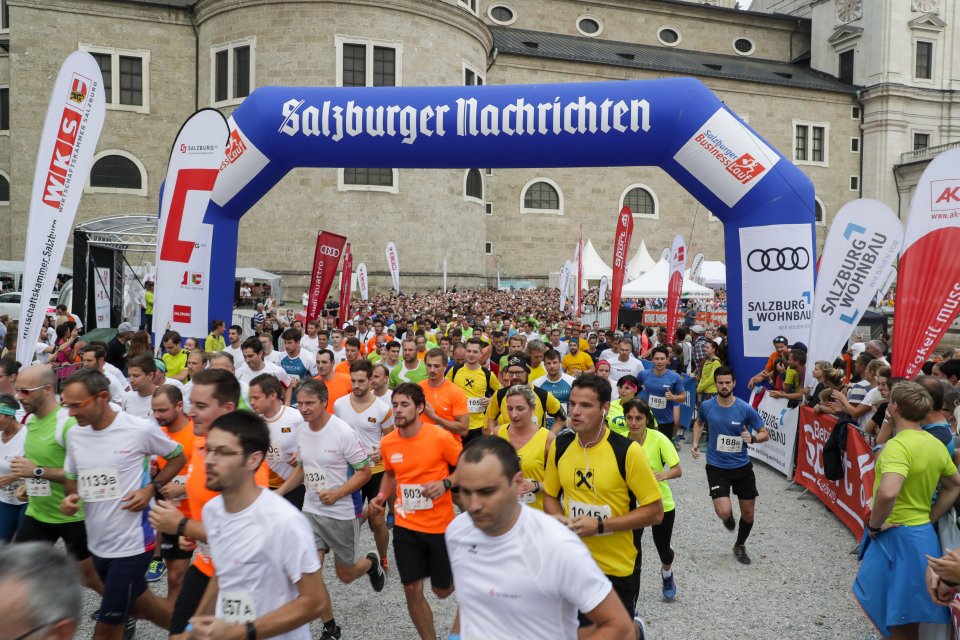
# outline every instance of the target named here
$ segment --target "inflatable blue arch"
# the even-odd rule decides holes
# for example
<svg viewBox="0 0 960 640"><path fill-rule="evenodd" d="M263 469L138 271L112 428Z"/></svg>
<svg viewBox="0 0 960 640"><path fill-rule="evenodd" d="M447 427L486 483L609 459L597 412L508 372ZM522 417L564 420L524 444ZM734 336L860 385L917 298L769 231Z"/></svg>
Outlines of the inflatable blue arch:
<svg viewBox="0 0 960 640"><path fill-rule="evenodd" d="M213 225L210 317L230 318L239 219L290 171L296 167L497 168L559 167L660 166L724 223L730 360L741 381L737 391L744 393L744 379L764 366L775 337L783 335L791 342L807 342L811 318L815 260L814 193L812 183L799 169L767 143L698 80L683 78L645 81L491 86L336 88L267 87L256 89L232 114L227 158L218 180L204 221Z"/></svg>

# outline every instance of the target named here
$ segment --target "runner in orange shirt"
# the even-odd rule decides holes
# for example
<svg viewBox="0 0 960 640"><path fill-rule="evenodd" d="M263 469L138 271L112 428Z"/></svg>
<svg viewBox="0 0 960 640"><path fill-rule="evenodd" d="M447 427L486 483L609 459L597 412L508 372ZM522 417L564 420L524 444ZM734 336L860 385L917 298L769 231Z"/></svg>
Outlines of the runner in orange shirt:
<svg viewBox="0 0 960 640"><path fill-rule="evenodd" d="M423 580L429 576L434 594L439 598L447 598L454 590L453 579L444 539L444 532L454 516L451 489L450 469L456 464L462 448L457 437L436 425L422 423L421 416L427 406L422 387L404 382L393 391L392 402L396 429L381 440L381 453L385 471L380 491L370 504L370 513L381 515L388 496L397 493L395 524L393 531L394 552L410 615L421 640L435 640L436 634L432 611L423 593Z"/></svg>
<svg viewBox="0 0 960 640"><path fill-rule="evenodd" d="M332 351L328 349L322 349L316 353L317 373L315 379L323 381L327 388L329 396L327 408L329 413L334 414L333 407L336 400L350 394L352 389L349 375L337 373L335 369L335 357Z"/></svg>
<svg viewBox="0 0 960 640"><path fill-rule="evenodd" d="M216 418L234 411L240 400L240 384L230 372L220 369L207 369L196 374L192 379L190 416L193 420L195 439L186 482L186 496L191 515L187 517L169 501L161 500L151 509L149 517L151 526L167 535L176 535L197 541L192 564L185 573L181 589L174 606L170 629L171 636L184 633L190 618L194 615L210 580L214 573L214 567L206 543L206 533L200 517L204 505L219 493L206 488L205 440L208 427ZM265 462L256 473L257 484L264 487L269 487L269 468Z"/></svg>
<svg viewBox="0 0 960 640"><path fill-rule="evenodd" d="M441 348L435 348L427 351L424 362L429 377L419 383L426 399L426 403L421 419L424 424L436 424L453 433L458 441L469 432L469 415L466 393L457 385L445 378L446 358Z"/></svg>

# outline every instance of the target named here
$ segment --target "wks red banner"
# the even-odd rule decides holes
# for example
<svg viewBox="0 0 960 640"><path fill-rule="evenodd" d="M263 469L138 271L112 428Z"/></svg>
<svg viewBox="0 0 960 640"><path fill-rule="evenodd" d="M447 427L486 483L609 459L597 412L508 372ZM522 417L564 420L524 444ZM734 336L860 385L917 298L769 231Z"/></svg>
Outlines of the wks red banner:
<svg viewBox="0 0 960 640"><path fill-rule="evenodd" d="M342 329L346 322L349 314L352 280L352 255L349 242L347 243L344 255L344 261L341 276L341 282L339 300L338 326Z"/></svg>
<svg viewBox="0 0 960 640"><path fill-rule="evenodd" d="M800 407L797 456L794 482L803 486L816 496L860 539L869 520L875 475L874 458L870 447L858 430L848 425L844 460L845 472L843 481L831 481L824 476L823 448L836 424L836 418L814 413L810 407Z"/></svg>
<svg viewBox="0 0 960 640"><path fill-rule="evenodd" d="M621 293L624 281L630 242L633 231L634 222L630 208L625 206L619 214L614 243L614 249L611 290L611 330L616 332L621 301Z"/></svg>
<svg viewBox="0 0 960 640"><path fill-rule="evenodd" d="M318 236L315 253L306 317L308 322L319 317L321 310L332 285L346 240L344 236L322 231Z"/></svg>

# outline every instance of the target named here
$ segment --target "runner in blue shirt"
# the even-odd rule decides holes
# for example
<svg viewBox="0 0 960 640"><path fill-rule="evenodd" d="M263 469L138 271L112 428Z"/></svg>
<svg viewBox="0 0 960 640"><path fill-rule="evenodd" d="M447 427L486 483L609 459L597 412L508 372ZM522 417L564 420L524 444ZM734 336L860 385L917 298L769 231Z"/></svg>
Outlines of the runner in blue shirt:
<svg viewBox="0 0 960 640"><path fill-rule="evenodd" d="M674 371L666 370L671 354L665 345L659 345L652 350L653 369L639 372L638 378L642 386L639 396L646 402L651 409L658 425L658 430L672 440L676 437L677 426L679 422L680 405L685 401L686 395L681 376Z"/></svg>
<svg viewBox="0 0 960 640"><path fill-rule="evenodd" d="M561 366L561 354L556 349L549 349L545 352L543 363L547 374L532 381L532 385L550 393L560 402L566 414L568 408L568 401L572 383L575 379L570 375L563 373ZM553 420L552 416L547 416L547 429L552 428Z"/></svg>
<svg viewBox="0 0 960 640"><path fill-rule="evenodd" d="M751 561L745 549L745 542L753 526L755 514L755 500L758 495L755 476L746 445L767 441L769 435L757 411L748 403L732 395L736 384L733 370L723 365L715 371L714 377L717 389L717 396L706 401L701 406L701 413L694 427L694 442L691 452L694 459L699 459L699 439L703 429L707 424L709 437L706 462L706 472L709 488L715 511L727 529L732 531L735 527L730 496L731 487L738 498L741 513L737 539L732 551L739 562L747 566Z"/></svg>
<svg viewBox="0 0 960 640"><path fill-rule="evenodd" d="M291 328L286 330L280 335L286 355L280 360L280 366L291 376L291 386L295 389L300 381L317 375L317 371L315 359L312 354L301 349L301 340L302 334L297 329ZM297 407L296 394L294 390L291 396L290 406Z"/></svg>

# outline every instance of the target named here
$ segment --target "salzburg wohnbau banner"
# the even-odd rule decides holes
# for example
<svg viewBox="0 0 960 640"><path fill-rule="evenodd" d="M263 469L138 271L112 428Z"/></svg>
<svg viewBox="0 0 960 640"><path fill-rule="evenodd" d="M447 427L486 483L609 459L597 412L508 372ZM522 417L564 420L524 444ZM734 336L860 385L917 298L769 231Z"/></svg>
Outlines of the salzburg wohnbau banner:
<svg viewBox="0 0 960 640"><path fill-rule="evenodd" d="M559 273L558 278L558 287L560 291L560 311L563 311L565 307L569 291L569 287L572 267L570 260L566 260Z"/></svg>
<svg viewBox="0 0 960 640"><path fill-rule="evenodd" d="M751 443L748 448L749 455L775 469L788 478L792 476L794 459L794 447L796 442L799 409L788 408L788 400L781 398L774 398L766 391L755 386L754 395L763 394L755 408L763 421L769 436L768 440L761 443ZM751 405L754 405L754 397L751 397Z"/></svg>
<svg viewBox="0 0 960 640"><path fill-rule="evenodd" d="M368 300L368 275L365 263L359 263L357 270L357 279L361 300L364 301Z"/></svg>
<svg viewBox="0 0 960 640"><path fill-rule="evenodd" d="M204 109L193 114L182 126L171 149L165 181L161 196L156 261L157 276L154 307L154 330L160 335L167 327L183 336L206 335L209 330L209 296L211 269L212 227L203 220L225 156L229 133L227 121L218 110Z"/></svg>
<svg viewBox="0 0 960 640"><path fill-rule="evenodd" d="M690 276L691 280L697 284L703 285L702 276L702 268L704 260L704 254L699 251L694 257L691 263Z"/></svg>
<svg viewBox="0 0 960 640"><path fill-rule="evenodd" d="M841 352L842 348L892 269L901 247L903 235L903 227L895 213L883 203L868 199L858 199L843 206L832 222L820 259L809 344L808 361L812 363L822 360L831 361ZM808 367L807 384L811 384L813 367Z"/></svg>
<svg viewBox="0 0 960 640"><path fill-rule="evenodd" d="M857 428L848 425L844 460L844 479L839 481L830 480L824 475L823 448L836 424L836 418L825 414L816 414L810 407L802 406L799 411L798 447L794 482L806 488L823 502L854 534L857 539L861 539L870 516L875 476L874 457L871 448Z"/></svg>
<svg viewBox="0 0 960 640"><path fill-rule="evenodd" d="M400 269L398 253L395 243L389 242L386 246L386 259L394 290L398 295L400 292Z"/></svg>
<svg viewBox="0 0 960 640"><path fill-rule="evenodd" d="M350 243L346 243L343 265L341 273L341 277L339 297L339 303L338 326L342 329L349 317L350 303L352 284L352 255L350 247Z"/></svg>
<svg viewBox="0 0 960 640"><path fill-rule="evenodd" d="M951 149L934 158L921 176L914 193L907 222L899 266L892 357L893 375L913 379L936 348L960 309L960 181L960 149Z"/></svg>
<svg viewBox="0 0 960 640"><path fill-rule="evenodd" d="M103 82L98 64L88 52L74 52L67 57L52 85L51 96L42 131L31 196L24 257L23 290L18 324L17 361L31 363L59 267L61 263L104 120L105 108Z"/></svg>
<svg viewBox="0 0 960 640"><path fill-rule="evenodd" d="M678 320L684 273L686 262L684 238L680 235L676 235L670 253L670 268L668 284L667 311L667 324L666 329L668 342L672 344L675 339L675 334Z"/></svg>
<svg viewBox="0 0 960 640"><path fill-rule="evenodd" d="M321 231L318 235L316 246L308 301L306 318L307 322L314 320L319 316L332 285L346 240L344 236L325 231Z"/></svg>
<svg viewBox="0 0 960 640"><path fill-rule="evenodd" d="M629 207L624 206L619 213L614 242L611 299L611 330L615 332L617 325L623 284L625 275L630 243L634 225L633 217Z"/></svg>

